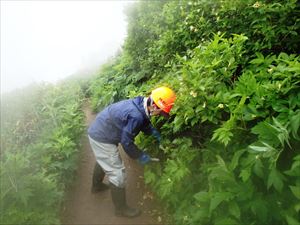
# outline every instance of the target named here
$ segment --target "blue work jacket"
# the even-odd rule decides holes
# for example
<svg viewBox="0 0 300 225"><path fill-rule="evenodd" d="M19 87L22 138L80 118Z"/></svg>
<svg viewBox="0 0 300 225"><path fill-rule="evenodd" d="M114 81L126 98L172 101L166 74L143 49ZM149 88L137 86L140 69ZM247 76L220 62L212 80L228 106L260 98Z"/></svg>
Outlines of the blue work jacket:
<svg viewBox="0 0 300 225"><path fill-rule="evenodd" d="M144 97L139 96L135 98L121 101L110 105L107 107L97 115L95 121L89 126L88 133L91 138L99 142L106 143L115 144L117 145L121 143L126 153L132 158L136 159L140 157L142 153L137 147L134 143L134 139L138 134L141 131L147 134L151 134L153 127L149 119L146 114L144 107Z"/></svg>

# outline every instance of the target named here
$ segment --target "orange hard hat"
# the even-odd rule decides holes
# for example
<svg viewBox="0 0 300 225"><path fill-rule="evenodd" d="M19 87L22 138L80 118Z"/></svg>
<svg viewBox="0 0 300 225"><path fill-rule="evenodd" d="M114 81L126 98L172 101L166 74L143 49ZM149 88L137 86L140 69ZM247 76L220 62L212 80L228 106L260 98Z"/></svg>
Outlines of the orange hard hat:
<svg viewBox="0 0 300 225"><path fill-rule="evenodd" d="M155 89L151 92L151 97L156 105L166 113L169 113L174 104L176 97L175 93L172 89L163 86Z"/></svg>

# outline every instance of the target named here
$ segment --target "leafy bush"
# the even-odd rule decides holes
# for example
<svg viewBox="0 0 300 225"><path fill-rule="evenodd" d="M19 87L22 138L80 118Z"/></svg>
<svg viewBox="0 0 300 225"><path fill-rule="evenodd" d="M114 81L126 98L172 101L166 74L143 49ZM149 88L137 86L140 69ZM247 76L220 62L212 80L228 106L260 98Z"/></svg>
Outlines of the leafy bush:
<svg viewBox="0 0 300 225"><path fill-rule="evenodd" d="M160 85L171 86L177 93L177 99L168 122L161 118L154 118L153 122L162 132L164 149L159 149L153 145L153 138L141 135L137 139L137 144L151 154L161 158L161 164L147 166L145 173L145 180L165 203L174 219L174 224L286 224L290 225L299 224L300 156L299 150L300 102L299 83L300 79L299 38L300 22L299 18L300 6L296 0L260 1L247 0L243 1L202 0L200 1L168 1L156 2L142 1L135 4L128 12L129 28L122 54L101 71L91 92L100 103L101 107L121 99L138 95L147 95L151 89Z"/></svg>
<svg viewBox="0 0 300 225"><path fill-rule="evenodd" d="M65 188L70 182L74 171L76 167L77 157L77 149L83 129L83 114L81 110L82 94L79 85L62 84L58 86L46 86L36 87L28 92L24 89L20 94L11 95L4 99L5 104L1 108L1 128L2 126L1 135L1 160L0 168L1 190L1 207L0 218L1 224L59 224L60 205L63 199L63 195ZM14 104L18 101L24 104Z"/></svg>

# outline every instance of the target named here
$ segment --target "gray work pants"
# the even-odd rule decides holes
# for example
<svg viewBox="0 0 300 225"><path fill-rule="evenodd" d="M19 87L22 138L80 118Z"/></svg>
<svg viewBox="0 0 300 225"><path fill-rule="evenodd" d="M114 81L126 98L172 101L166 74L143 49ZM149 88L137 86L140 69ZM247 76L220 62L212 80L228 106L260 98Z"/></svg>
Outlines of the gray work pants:
<svg viewBox="0 0 300 225"><path fill-rule="evenodd" d="M113 184L118 187L123 188L125 187L125 182L126 176L125 171L125 167L120 155L118 148L116 145L112 144L103 143L96 141L90 137L89 138L90 144L95 156L97 162L102 168L108 177L109 181Z"/></svg>

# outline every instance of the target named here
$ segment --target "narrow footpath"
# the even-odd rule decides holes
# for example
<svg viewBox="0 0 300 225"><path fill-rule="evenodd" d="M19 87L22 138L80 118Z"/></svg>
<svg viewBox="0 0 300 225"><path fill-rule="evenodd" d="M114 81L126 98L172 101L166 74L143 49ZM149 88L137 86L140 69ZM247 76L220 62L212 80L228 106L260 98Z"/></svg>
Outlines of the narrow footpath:
<svg viewBox="0 0 300 225"><path fill-rule="evenodd" d="M162 214L162 209L154 198L152 193L147 188L144 183L143 172L143 167L139 165L136 161L131 159L121 150L121 155L125 163L127 175L127 186L126 184L127 200L128 204L132 207L139 207L142 211L142 215L136 218L132 218L116 217L114 214L114 209L110 194L110 190L95 194L92 194L90 190L93 170L95 162L95 159L89 144L86 133L82 140L82 150L76 178L68 193L67 193L61 218L62 224L67 225L75 224L79 225L160 225L165 224ZM88 103L85 103L84 110L86 118L86 128L93 121L96 115L92 113L91 109ZM105 176L105 181L108 181Z"/></svg>

